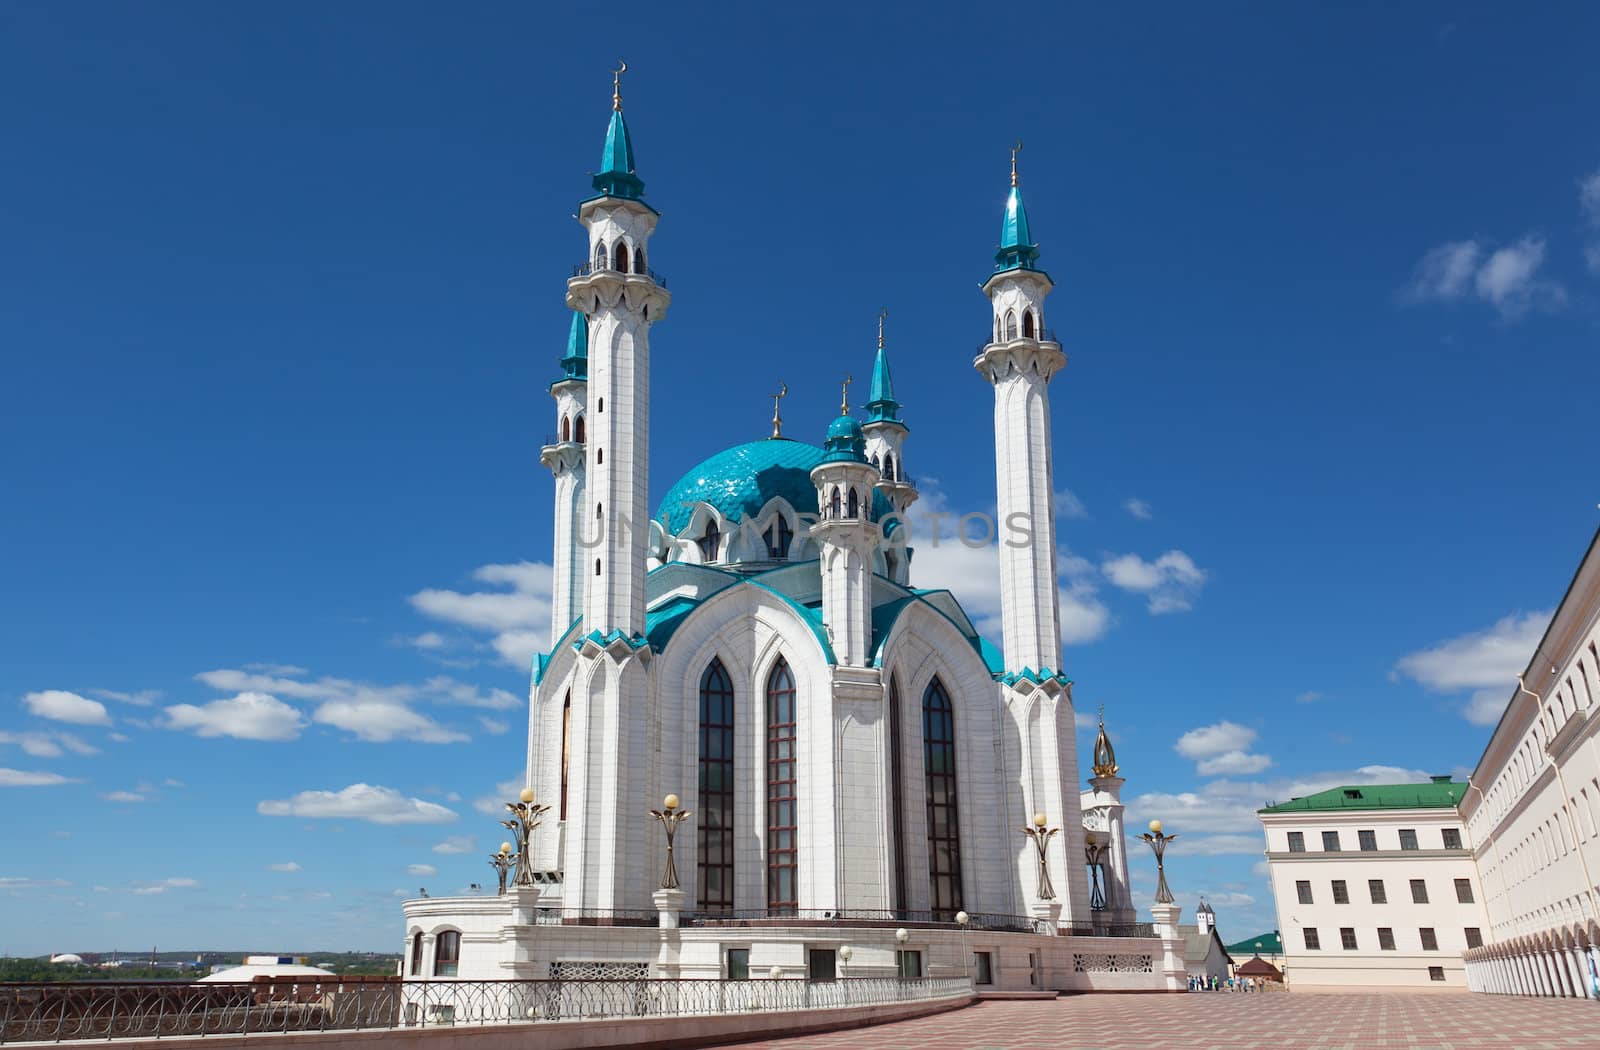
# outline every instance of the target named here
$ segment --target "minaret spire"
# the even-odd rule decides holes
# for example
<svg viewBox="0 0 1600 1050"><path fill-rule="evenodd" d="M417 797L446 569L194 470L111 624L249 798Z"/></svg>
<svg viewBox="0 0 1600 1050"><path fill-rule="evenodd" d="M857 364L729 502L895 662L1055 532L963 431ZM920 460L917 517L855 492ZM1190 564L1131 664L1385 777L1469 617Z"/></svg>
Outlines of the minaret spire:
<svg viewBox="0 0 1600 1050"><path fill-rule="evenodd" d="M628 69L626 61L619 59L619 68L613 71L614 82L613 99L613 112L620 112L622 108L620 94L620 78Z"/></svg>
<svg viewBox="0 0 1600 1050"><path fill-rule="evenodd" d="M888 499L897 516L902 516L919 495L904 471L902 460L904 442L909 429L900 418L900 405L895 399L886 348L885 325L888 312L885 307L879 312L877 348L866 407L869 415L862 428L866 441L866 457L881 472L873 487ZM890 531L894 541L886 545L884 551L885 569L891 580L902 585L909 585L910 550L905 546L905 532Z"/></svg>
<svg viewBox="0 0 1600 1050"><path fill-rule="evenodd" d="M1022 139L1018 138L1011 150L1011 186L1014 188L1018 187L1019 183L1017 164L1017 155L1023 147Z"/></svg>

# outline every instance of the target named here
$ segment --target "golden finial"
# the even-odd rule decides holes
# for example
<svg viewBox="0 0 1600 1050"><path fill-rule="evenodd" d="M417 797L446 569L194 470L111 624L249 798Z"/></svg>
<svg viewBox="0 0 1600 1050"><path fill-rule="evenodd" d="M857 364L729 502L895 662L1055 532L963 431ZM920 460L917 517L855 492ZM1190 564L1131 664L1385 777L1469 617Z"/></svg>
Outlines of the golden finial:
<svg viewBox="0 0 1600 1050"><path fill-rule="evenodd" d="M775 439L782 439L781 428L782 422L779 409L781 400L787 396L787 385L780 380L780 390L774 394L770 395L774 401L774 413L772 421L773 429L771 437Z"/></svg>
<svg viewBox="0 0 1600 1050"><path fill-rule="evenodd" d="M1105 730L1103 717L1104 705L1101 704L1099 714L1099 731L1094 745L1092 770L1096 778L1107 777L1115 777L1118 773L1119 769L1111 742Z"/></svg>
<svg viewBox="0 0 1600 1050"><path fill-rule="evenodd" d="M880 352L884 349L884 322L887 316L887 308L882 308L878 317L878 338L877 347Z"/></svg>
<svg viewBox="0 0 1600 1050"><path fill-rule="evenodd" d="M848 400L848 388L853 381L853 376L847 373L842 384L841 416L848 415L849 411Z"/></svg>
<svg viewBox="0 0 1600 1050"><path fill-rule="evenodd" d="M1023 146L1022 140L1018 138L1011 150L1011 185L1014 187L1018 186L1017 155L1021 150Z"/></svg>
<svg viewBox="0 0 1600 1050"><path fill-rule="evenodd" d="M614 82L613 105L614 111L621 111L620 86L620 76L628 70L626 60L619 60L619 68L613 71Z"/></svg>

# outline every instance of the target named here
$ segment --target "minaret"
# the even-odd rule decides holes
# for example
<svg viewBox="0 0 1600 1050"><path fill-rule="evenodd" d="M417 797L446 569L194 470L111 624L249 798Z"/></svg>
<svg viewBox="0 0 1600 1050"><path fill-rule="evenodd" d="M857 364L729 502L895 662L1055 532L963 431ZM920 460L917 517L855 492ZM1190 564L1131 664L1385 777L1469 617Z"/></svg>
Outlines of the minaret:
<svg viewBox="0 0 1600 1050"><path fill-rule="evenodd" d="M620 73L614 75L613 107L600 170L592 179L596 195L582 202L578 218L589 232L589 255L567 284L567 306L588 315L588 411L584 469L586 496L579 518L584 595L584 634L608 645L619 638L633 644L642 638L645 620L645 579L648 539L649 328L665 314L671 298L646 265L648 241L659 214L642 200L643 183L635 171L633 151L620 100Z"/></svg>
<svg viewBox="0 0 1600 1050"><path fill-rule="evenodd" d="M870 521L873 488L880 478L879 470L866 460L866 442L861 425L849 414L847 378L840 416L830 425L824 445L825 454L820 464L810 472L818 491L819 520L810 533L820 547L823 620L840 667L867 668L871 633L871 594L872 554L880 535L879 526Z"/></svg>
<svg viewBox="0 0 1600 1050"><path fill-rule="evenodd" d="M993 336L973 364L994 385L998 530L1004 662L1008 674L1055 672L1060 665L1060 645L1049 382L1067 361L1060 345L1043 326L1042 303L1054 285L1046 273L1036 268L1038 248L1033 244L1016 172L1016 154L1013 149L1011 183L995 270L982 287L993 306Z"/></svg>
<svg viewBox="0 0 1600 1050"><path fill-rule="evenodd" d="M585 451L587 424L587 366L588 324L584 313L573 311L565 355L562 359L563 377L550 385L550 393L557 403L557 430L553 440L541 450L541 462L553 472L555 484L551 643L553 647L582 614L584 591L582 571L583 552L577 542L585 489Z"/></svg>

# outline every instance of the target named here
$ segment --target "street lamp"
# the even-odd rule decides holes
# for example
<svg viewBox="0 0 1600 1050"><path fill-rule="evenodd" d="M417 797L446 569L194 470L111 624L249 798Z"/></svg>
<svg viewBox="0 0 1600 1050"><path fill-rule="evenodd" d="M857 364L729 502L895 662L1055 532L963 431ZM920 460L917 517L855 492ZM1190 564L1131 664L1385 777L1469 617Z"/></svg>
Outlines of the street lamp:
<svg viewBox="0 0 1600 1050"><path fill-rule="evenodd" d="M520 793L518 802L507 802L506 807L513 815L511 819L501 821L502 825L513 832L516 837L515 873L512 883L518 887L533 885L530 844L532 833L539 825L541 816L551 807L535 804L535 793L531 787L525 787Z"/></svg>
<svg viewBox="0 0 1600 1050"><path fill-rule="evenodd" d="M666 862L660 886L661 889L673 890L679 887L678 877L674 859L674 836L679 824L691 815L691 811L678 809L681 799L675 794L668 794L663 801L663 810L650 810L651 815L660 822L664 829L666 837Z"/></svg>
<svg viewBox="0 0 1600 1050"><path fill-rule="evenodd" d="M848 965L853 955L853 949L850 945L845 945L840 948L838 953L842 964L843 976L847 978L848 974Z"/></svg>
<svg viewBox="0 0 1600 1050"><path fill-rule="evenodd" d="M970 917L966 910L956 912L955 921L961 929L961 940L963 960L963 970L964 976L970 978L970 969L971 955L967 948L967 929L970 921Z"/></svg>
<svg viewBox="0 0 1600 1050"><path fill-rule="evenodd" d="M497 895L504 895L506 891L508 873L516 859L511 854L511 842L503 842L497 852L491 855L489 863L497 873L498 881Z"/></svg>
<svg viewBox="0 0 1600 1050"><path fill-rule="evenodd" d="M1085 835L1085 858L1090 871L1092 888L1090 903L1091 911L1104 911L1106 904L1106 900L1099 881L1099 873L1102 860L1109 847L1108 843L1101 843L1093 831Z"/></svg>
<svg viewBox="0 0 1600 1050"><path fill-rule="evenodd" d="M782 966L774 965L769 970L769 978L775 980L781 979L783 974Z"/></svg>
<svg viewBox="0 0 1600 1050"><path fill-rule="evenodd" d="M1050 839L1061 830L1047 828L1047 817L1042 811L1033 815L1031 826L1025 826L1020 831L1034 843L1038 853L1038 896L1041 901L1052 901L1055 896L1048 869L1047 848Z"/></svg>
<svg viewBox="0 0 1600 1050"><path fill-rule="evenodd" d="M1176 839L1177 835L1167 835L1163 833L1163 826L1161 820L1152 820L1149 824L1149 832L1141 835L1141 839L1151 846L1156 857L1158 868L1158 882L1155 900L1158 904L1173 904L1174 898L1164 876L1164 852L1168 844Z"/></svg>

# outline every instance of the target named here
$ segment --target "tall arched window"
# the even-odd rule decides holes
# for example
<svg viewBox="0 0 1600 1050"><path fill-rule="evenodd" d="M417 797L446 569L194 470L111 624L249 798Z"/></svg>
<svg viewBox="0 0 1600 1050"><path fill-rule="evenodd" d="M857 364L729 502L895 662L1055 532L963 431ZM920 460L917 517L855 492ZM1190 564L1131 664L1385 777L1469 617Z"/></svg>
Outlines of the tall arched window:
<svg viewBox="0 0 1600 1050"><path fill-rule="evenodd" d="M715 520L707 521L706 529L703 536L697 543L703 563L710 563L716 560L720 538L720 532Z"/></svg>
<svg viewBox="0 0 1600 1050"><path fill-rule="evenodd" d="M1022 333L1025 338L1032 338L1035 334L1035 324L1033 314L1031 310L1025 310L1023 314L1022 325Z"/></svg>
<svg viewBox="0 0 1600 1050"><path fill-rule="evenodd" d="M900 700L897 675L891 674L888 695L888 704L890 787L890 821L893 869L892 874L893 899L890 905L898 912L908 908L903 820L902 739Z"/></svg>
<svg viewBox="0 0 1600 1050"><path fill-rule="evenodd" d="M892 480L898 480L898 476L896 472L896 462L893 454L890 453L885 456L883 472L885 478Z"/></svg>
<svg viewBox="0 0 1600 1050"><path fill-rule="evenodd" d="M923 699L923 732L927 802L927 817L931 908L935 921L950 921L963 906L960 858L954 721L951 701L940 680L935 676L925 691Z"/></svg>
<svg viewBox="0 0 1600 1050"><path fill-rule="evenodd" d="M633 272L636 274L647 274L644 249L641 247L635 251L634 258Z"/></svg>
<svg viewBox="0 0 1600 1050"><path fill-rule="evenodd" d="M796 691L793 673L781 656L768 677L766 687L767 759L767 904L769 912L792 914L798 909L797 732Z"/></svg>
<svg viewBox="0 0 1600 1050"><path fill-rule="evenodd" d="M622 273L628 273L630 268L628 247L625 242L619 241L615 247L615 269Z"/></svg>
<svg viewBox="0 0 1600 1050"><path fill-rule="evenodd" d="M829 504L829 517L837 519L841 516L841 497L838 489L834 488L832 491Z"/></svg>
<svg viewBox="0 0 1600 1050"><path fill-rule="evenodd" d="M460 931L446 930L438 933L435 940L435 957L432 976L445 977L457 977L460 958Z"/></svg>
<svg viewBox="0 0 1600 1050"><path fill-rule="evenodd" d="M564 699L561 718L561 753L559 805L559 821L567 821L568 812L570 755L571 693L569 689Z"/></svg>
<svg viewBox="0 0 1600 1050"><path fill-rule="evenodd" d="M574 431L574 440L579 443L585 443L586 437L585 418L580 414L576 419Z"/></svg>
<svg viewBox="0 0 1600 1050"><path fill-rule="evenodd" d="M1005 337L1007 341L1012 340L1017 338L1017 320L1015 312L1008 310L1005 316L1004 328L1005 332Z"/></svg>
<svg viewBox="0 0 1600 1050"><path fill-rule="evenodd" d="M571 440L571 421L569 417L563 417L561 421L560 437L560 441L564 443Z"/></svg>
<svg viewBox="0 0 1600 1050"><path fill-rule="evenodd" d="M854 519L859 516L860 504L858 492L853 486L849 490L847 504L847 517Z"/></svg>
<svg viewBox="0 0 1600 1050"><path fill-rule="evenodd" d="M731 911L734 903L734 694L731 680L720 660L714 659L701 678L699 709L699 747L698 882L697 905L702 912Z"/></svg>
<svg viewBox="0 0 1600 1050"><path fill-rule="evenodd" d="M594 265L594 270L605 270L608 266L609 260L606 244L602 241L595 246Z"/></svg>
<svg viewBox="0 0 1600 1050"><path fill-rule="evenodd" d="M411 945L410 967L409 971L411 975L420 975L423 955L423 934L419 931L413 934Z"/></svg>

